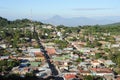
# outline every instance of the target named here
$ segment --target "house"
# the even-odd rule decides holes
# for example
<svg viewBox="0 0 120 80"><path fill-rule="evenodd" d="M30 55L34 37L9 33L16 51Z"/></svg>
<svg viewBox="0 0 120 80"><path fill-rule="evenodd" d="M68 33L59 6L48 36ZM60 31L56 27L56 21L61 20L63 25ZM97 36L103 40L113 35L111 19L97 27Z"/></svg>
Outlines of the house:
<svg viewBox="0 0 120 80"><path fill-rule="evenodd" d="M6 44L0 44L0 47L5 48L7 47Z"/></svg>
<svg viewBox="0 0 120 80"><path fill-rule="evenodd" d="M29 56L35 57L34 58L35 60L40 61L45 59L43 54L40 49L41 48L28 48L28 50L27 50L29 54Z"/></svg>
<svg viewBox="0 0 120 80"><path fill-rule="evenodd" d="M78 66L80 67L84 67L85 68L89 66L91 64L88 62L81 62Z"/></svg>
<svg viewBox="0 0 120 80"><path fill-rule="evenodd" d="M103 48L110 48L111 44L110 42L103 41L99 41L99 43L101 43Z"/></svg>
<svg viewBox="0 0 120 80"><path fill-rule="evenodd" d="M64 76L64 80L71 80L77 77L76 76L75 74L65 74Z"/></svg>
<svg viewBox="0 0 120 80"><path fill-rule="evenodd" d="M69 51L73 51L75 49L71 48L65 48L62 50Z"/></svg>
<svg viewBox="0 0 120 80"><path fill-rule="evenodd" d="M89 48L80 48L80 52L86 53L90 53L91 51L91 49Z"/></svg>
<svg viewBox="0 0 120 80"><path fill-rule="evenodd" d="M79 58L80 57L76 54L71 53L71 55L70 55L72 60L75 60Z"/></svg>
<svg viewBox="0 0 120 80"><path fill-rule="evenodd" d="M85 55L81 55L80 57L81 59L86 60L87 56Z"/></svg>
<svg viewBox="0 0 120 80"><path fill-rule="evenodd" d="M13 67L11 71L12 73L16 73L16 74L20 73L20 72L18 67Z"/></svg>
<svg viewBox="0 0 120 80"><path fill-rule="evenodd" d="M120 41L120 36L114 36L115 40L116 41Z"/></svg>
<svg viewBox="0 0 120 80"><path fill-rule="evenodd" d="M94 55L95 57L96 52L90 52L90 55Z"/></svg>
<svg viewBox="0 0 120 80"><path fill-rule="evenodd" d="M27 51L28 52L30 56L35 56L34 52L35 53L40 53L40 51L41 53L40 48L28 48Z"/></svg>
<svg viewBox="0 0 120 80"><path fill-rule="evenodd" d="M110 75L104 75L104 80L116 80L114 76Z"/></svg>
<svg viewBox="0 0 120 80"><path fill-rule="evenodd" d="M25 52L27 48L24 46L19 50L21 50Z"/></svg>
<svg viewBox="0 0 120 80"><path fill-rule="evenodd" d="M21 68L15 67L12 69L12 73L20 74L24 74L23 75L29 72L30 69L27 67Z"/></svg>
<svg viewBox="0 0 120 80"><path fill-rule="evenodd" d="M51 25L42 25L42 28L51 29L54 27Z"/></svg>
<svg viewBox="0 0 120 80"><path fill-rule="evenodd" d="M105 62L104 60L104 64L108 67L111 65L115 65L114 61L113 63L112 60L106 60Z"/></svg>
<svg viewBox="0 0 120 80"><path fill-rule="evenodd" d="M41 61L45 60L44 56L42 52L36 52L34 53L35 57L36 62L37 61Z"/></svg>
<svg viewBox="0 0 120 80"><path fill-rule="evenodd" d="M35 61L35 58L33 57L19 57L16 59L20 60L23 59L31 61Z"/></svg>
<svg viewBox="0 0 120 80"><path fill-rule="evenodd" d="M82 46L86 45L86 43L82 42L72 42L72 44L77 50L81 51Z"/></svg>
<svg viewBox="0 0 120 80"><path fill-rule="evenodd" d="M117 76L116 80L120 80L120 76Z"/></svg>
<svg viewBox="0 0 120 80"><path fill-rule="evenodd" d="M104 63L105 61L105 60L101 58L99 59L98 60L99 63Z"/></svg>
<svg viewBox="0 0 120 80"><path fill-rule="evenodd" d="M43 43L43 46L48 47L56 46L55 45L55 43L50 42L48 43Z"/></svg>
<svg viewBox="0 0 120 80"><path fill-rule="evenodd" d="M26 68L21 69L19 73L21 74L25 74L29 72L29 68L28 67L24 67Z"/></svg>
<svg viewBox="0 0 120 80"><path fill-rule="evenodd" d="M44 78L48 78L46 77L50 76L50 73L46 72L41 72L43 73L40 72L35 74L37 77Z"/></svg>
<svg viewBox="0 0 120 80"><path fill-rule="evenodd" d="M50 68L49 70L48 65L44 65L44 66L38 68L38 70L39 72L35 74L36 76L44 78L50 76L52 74Z"/></svg>
<svg viewBox="0 0 120 80"><path fill-rule="evenodd" d="M119 48L120 46L120 44L112 44L111 47L114 48Z"/></svg>
<svg viewBox="0 0 120 80"><path fill-rule="evenodd" d="M91 75L91 74L90 70L84 70L80 69L79 72L81 75Z"/></svg>
<svg viewBox="0 0 120 80"><path fill-rule="evenodd" d="M92 73L92 75L97 76L106 76L104 75L114 76L113 71L107 68L92 68L90 69Z"/></svg>
<svg viewBox="0 0 120 80"><path fill-rule="evenodd" d="M38 44L36 40L34 39L32 39L31 45L34 46L38 46Z"/></svg>
<svg viewBox="0 0 120 80"><path fill-rule="evenodd" d="M0 60L9 59L9 56L0 56Z"/></svg>
<svg viewBox="0 0 120 80"><path fill-rule="evenodd" d="M56 54L62 54L63 52L64 51L60 49L56 49Z"/></svg>
<svg viewBox="0 0 120 80"><path fill-rule="evenodd" d="M56 52L55 48L47 48L46 50L49 55L53 55L57 53Z"/></svg>
<svg viewBox="0 0 120 80"><path fill-rule="evenodd" d="M96 60L92 61L91 62L91 66L94 67L99 67L100 65L100 63Z"/></svg>

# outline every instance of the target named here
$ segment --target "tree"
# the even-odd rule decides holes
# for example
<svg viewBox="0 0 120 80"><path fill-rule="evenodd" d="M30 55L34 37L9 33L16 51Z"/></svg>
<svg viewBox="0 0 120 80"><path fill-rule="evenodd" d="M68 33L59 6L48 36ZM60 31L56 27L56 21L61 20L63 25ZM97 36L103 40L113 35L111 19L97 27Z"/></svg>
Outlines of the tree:
<svg viewBox="0 0 120 80"><path fill-rule="evenodd" d="M78 38L74 37L69 40L71 41L76 41L77 39Z"/></svg>
<svg viewBox="0 0 120 80"><path fill-rule="evenodd" d="M58 46L60 49L66 48L68 44L68 42L66 41L58 40L54 40L54 41Z"/></svg>
<svg viewBox="0 0 120 80"><path fill-rule="evenodd" d="M98 59L102 57L102 54L100 53L96 53L95 56L96 59Z"/></svg>
<svg viewBox="0 0 120 80"><path fill-rule="evenodd" d="M88 47L92 48L97 47L101 47L103 45L97 41L92 41L94 42L88 41L87 44Z"/></svg>
<svg viewBox="0 0 120 80"><path fill-rule="evenodd" d="M84 76L84 80L93 80L94 78L94 77L89 75L87 76L88 75Z"/></svg>
<svg viewBox="0 0 120 80"><path fill-rule="evenodd" d="M9 71L14 67L18 66L20 63L19 61L15 60L1 60L0 63L0 68L1 72Z"/></svg>
<svg viewBox="0 0 120 80"><path fill-rule="evenodd" d="M78 62L82 62L82 60L83 59L79 58L75 61Z"/></svg>
<svg viewBox="0 0 120 80"><path fill-rule="evenodd" d="M6 27L9 23L9 21L7 19L0 17L0 27Z"/></svg>

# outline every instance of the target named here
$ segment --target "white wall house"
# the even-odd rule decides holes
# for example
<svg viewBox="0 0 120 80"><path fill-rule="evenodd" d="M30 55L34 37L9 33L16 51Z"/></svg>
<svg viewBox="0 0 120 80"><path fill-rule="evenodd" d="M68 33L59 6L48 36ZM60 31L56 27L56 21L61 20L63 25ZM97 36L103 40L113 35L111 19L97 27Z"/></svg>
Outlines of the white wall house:
<svg viewBox="0 0 120 80"><path fill-rule="evenodd" d="M0 44L0 47L5 48L7 47L6 44Z"/></svg>

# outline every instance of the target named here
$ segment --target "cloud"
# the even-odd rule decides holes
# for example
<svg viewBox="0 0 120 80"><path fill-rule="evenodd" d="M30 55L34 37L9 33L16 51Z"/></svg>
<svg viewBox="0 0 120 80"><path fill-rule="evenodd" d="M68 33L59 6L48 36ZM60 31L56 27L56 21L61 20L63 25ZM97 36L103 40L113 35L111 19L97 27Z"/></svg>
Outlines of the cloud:
<svg viewBox="0 0 120 80"><path fill-rule="evenodd" d="M110 10L114 8L76 8L72 10L79 11L90 11L103 10Z"/></svg>

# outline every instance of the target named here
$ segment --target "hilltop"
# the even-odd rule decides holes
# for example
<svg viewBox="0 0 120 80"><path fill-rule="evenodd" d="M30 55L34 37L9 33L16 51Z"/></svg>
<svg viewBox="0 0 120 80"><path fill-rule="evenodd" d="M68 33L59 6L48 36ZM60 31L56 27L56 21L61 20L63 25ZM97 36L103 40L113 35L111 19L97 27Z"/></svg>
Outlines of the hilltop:
<svg viewBox="0 0 120 80"><path fill-rule="evenodd" d="M1 17L0 18L0 27L22 27L29 26L31 23L36 24L42 25L44 23L36 21L32 21L28 19L17 19L13 21L11 21L5 18Z"/></svg>

